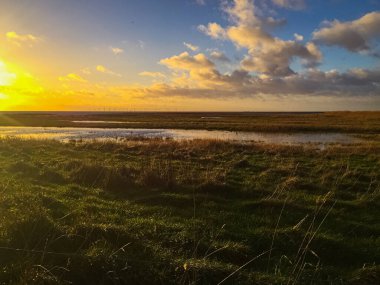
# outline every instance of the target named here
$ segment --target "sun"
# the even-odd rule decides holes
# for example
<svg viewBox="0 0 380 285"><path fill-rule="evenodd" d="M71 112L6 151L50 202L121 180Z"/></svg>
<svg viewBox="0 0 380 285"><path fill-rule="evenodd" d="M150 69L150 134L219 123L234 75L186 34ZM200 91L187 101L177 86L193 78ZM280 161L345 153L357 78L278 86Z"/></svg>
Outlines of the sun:
<svg viewBox="0 0 380 285"><path fill-rule="evenodd" d="M4 61L0 60L0 100L3 101L9 98L8 95L6 95L3 89L13 84L17 77L15 73L9 72L6 65ZM4 101L2 104L4 105Z"/></svg>
<svg viewBox="0 0 380 285"><path fill-rule="evenodd" d="M0 87L6 86L10 86L13 84L17 77L15 73L10 72L7 67L7 66L4 61L0 60Z"/></svg>
<svg viewBox="0 0 380 285"><path fill-rule="evenodd" d="M35 78L31 74L27 72L22 68L14 64L5 61L0 58L0 110L7 110L11 109L15 106L22 105L29 105L33 102L33 97L43 91L43 89Z"/></svg>

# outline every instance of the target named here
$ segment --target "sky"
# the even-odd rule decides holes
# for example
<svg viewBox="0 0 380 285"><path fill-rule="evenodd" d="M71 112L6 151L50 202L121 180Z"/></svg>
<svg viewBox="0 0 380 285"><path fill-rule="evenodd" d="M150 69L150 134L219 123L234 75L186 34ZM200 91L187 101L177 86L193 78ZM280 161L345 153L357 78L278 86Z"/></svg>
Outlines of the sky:
<svg viewBox="0 0 380 285"><path fill-rule="evenodd" d="M11 111L76 111L298 111L365 110L380 110L380 0L326 0L322 1L298 0L148 0L1 0L0 9L0 110Z"/></svg>

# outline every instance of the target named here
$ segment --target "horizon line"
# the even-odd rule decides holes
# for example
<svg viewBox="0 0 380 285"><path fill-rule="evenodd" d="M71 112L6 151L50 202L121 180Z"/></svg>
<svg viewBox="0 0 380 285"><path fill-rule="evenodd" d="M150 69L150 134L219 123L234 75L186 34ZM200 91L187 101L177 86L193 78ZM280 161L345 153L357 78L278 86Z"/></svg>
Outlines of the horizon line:
<svg viewBox="0 0 380 285"><path fill-rule="evenodd" d="M318 113L341 112L380 112L380 108L379 110L322 110L304 111L300 110L294 111L273 111L275 110L269 111L211 111L207 110L201 111L167 111L149 110L151 111L138 110L130 111L132 110L118 111L108 111L86 110L0 110L0 113L98 113L102 114L123 113Z"/></svg>

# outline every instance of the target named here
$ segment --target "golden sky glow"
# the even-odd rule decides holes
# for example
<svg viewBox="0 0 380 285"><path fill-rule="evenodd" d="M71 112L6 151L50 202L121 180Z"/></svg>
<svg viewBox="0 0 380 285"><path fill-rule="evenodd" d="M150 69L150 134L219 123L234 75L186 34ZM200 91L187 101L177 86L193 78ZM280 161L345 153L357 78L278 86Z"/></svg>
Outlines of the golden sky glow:
<svg viewBox="0 0 380 285"><path fill-rule="evenodd" d="M24 71L20 68L13 64L8 63L0 59L0 103L2 108L6 110L18 105L23 104L28 104L32 100L34 100L34 97L44 92L44 90L38 83L34 77L30 74Z"/></svg>
<svg viewBox="0 0 380 285"><path fill-rule="evenodd" d="M340 3L330 4L336 8L325 9L326 3L299 0L295 1L268 1L269 5L261 5L261 1L248 0L206 1L200 6L196 0L181 1L161 4L150 1L94 0L90 9L80 1L52 1L34 0L32 6L26 1L2 0L3 7L0 11L0 110L91 110L204 111L297 111L380 109L380 64L378 59L380 12L375 11L370 1L365 0L359 9L353 0L348 3L341 19L335 19L335 12L341 10ZM317 12L321 9L329 12L323 17ZM315 13L313 23L307 13ZM291 18L285 19L287 10ZM212 13L214 20L207 20ZM167 13L171 9L177 13Z"/></svg>
<svg viewBox="0 0 380 285"><path fill-rule="evenodd" d="M0 60L0 85L3 86L8 86L12 85L16 78L16 74L10 72L5 64L6 63Z"/></svg>

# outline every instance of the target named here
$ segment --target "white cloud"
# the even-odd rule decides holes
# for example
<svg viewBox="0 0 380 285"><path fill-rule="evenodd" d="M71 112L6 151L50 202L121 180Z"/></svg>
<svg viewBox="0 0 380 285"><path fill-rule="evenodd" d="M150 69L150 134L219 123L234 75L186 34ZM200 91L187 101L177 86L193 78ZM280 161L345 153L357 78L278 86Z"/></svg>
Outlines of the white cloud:
<svg viewBox="0 0 380 285"><path fill-rule="evenodd" d="M254 4L253 0L234 0L232 5L224 4L223 10L226 12L230 19L230 21L240 26L260 26L262 22L260 18L257 16L256 9L257 9Z"/></svg>
<svg viewBox="0 0 380 285"><path fill-rule="evenodd" d="M209 23L207 26L201 25L198 26L198 30L209 36L214 39L224 39L227 37L226 32L219 24L215 23Z"/></svg>
<svg viewBox="0 0 380 285"><path fill-rule="evenodd" d="M298 41L303 41L304 39L305 38L301 35L297 33L295 33L294 36L295 40Z"/></svg>
<svg viewBox="0 0 380 285"><path fill-rule="evenodd" d="M189 49L193 51L198 51L199 49L199 47L190 43L184 42L183 45Z"/></svg>
<svg viewBox="0 0 380 285"><path fill-rule="evenodd" d="M295 73L289 66L295 58L300 58L306 67L315 66L320 63L322 59L322 55L317 46L311 43L302 44L301 42L290 40L286 41L271 35L267 30L269 25L276 25L282 21L268 17L264 17L262 12L257 9L252 0L234 0L232 4L223 5L223 10L227 13L232 24L225 28L215 23L210 23L207 27L203 26L199 29L213 38L220 38L219 34L223 34L223 38L231 40L238 48L245 48L249 51L241 63L241 67L249 71L262 73L273 76L285 76ZM216 27L213 29L220 32L214 33L210 27Z"/></svg>
<svg viewBox="0 0 380 285"><path fill-rule="evenodd" d="M176 96L202 98L209 97L234 97L249 98L257 96L305 96L309 98L313 96L340 97L355 96L359 97L380 96L380 70L352 69L345 72L340 72L333 70L326 72L317 69L318 64L322 61L322 54L315 42L304 42L304 37L298 33L294 33L294 40L285 40L271 34L271 27L278 25L284 21L269 17L265 17L265 13L257 8L252 0L236 0L223 5L223 10L227 15L230 22L226 27L213 23L198 26L199 30L214 39L230 40L238 49L246 50L245 56L238 67L232 70L232 66L228 65L228 72L223 73L218 70L215 61L229 61L226 55L218 50L208 50L209 57L202 53L191 55L186 52L163 59L159 62L171 70L172 77L166 78L166 82L157 84L140 91L146 96ZM297 73L291 69L291 65L294 60L299 60L304 68ZM288 8L296 9L297 4L304 1L280 1L278 5L296 5ZM376 29L369 29L371 19L366 19L365 23L367 34L377 33Z"/></svg>

